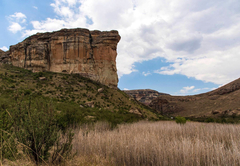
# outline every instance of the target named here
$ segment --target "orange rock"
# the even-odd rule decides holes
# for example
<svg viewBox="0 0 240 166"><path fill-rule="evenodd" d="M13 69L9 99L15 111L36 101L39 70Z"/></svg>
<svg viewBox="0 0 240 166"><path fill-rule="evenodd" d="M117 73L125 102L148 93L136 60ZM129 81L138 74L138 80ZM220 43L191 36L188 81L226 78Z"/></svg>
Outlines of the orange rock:
<svg viewBox="0 0 240 166"><path fill-rule="evenodd" d="M120 39L120 37L117 31L110 31L106 32L96 31L90 31L87 29L63 29L59 31L48 33L38 33L34 35L29 37L22 42L17 44L18 45L11 46L8 54L11 58L11 63L16 66L28 69L33 70L33 72L46 71L76 73L80 74L91 79L99 82L110 87L117 87L118 81L117 71L116 67L117 45Z"/></svg>

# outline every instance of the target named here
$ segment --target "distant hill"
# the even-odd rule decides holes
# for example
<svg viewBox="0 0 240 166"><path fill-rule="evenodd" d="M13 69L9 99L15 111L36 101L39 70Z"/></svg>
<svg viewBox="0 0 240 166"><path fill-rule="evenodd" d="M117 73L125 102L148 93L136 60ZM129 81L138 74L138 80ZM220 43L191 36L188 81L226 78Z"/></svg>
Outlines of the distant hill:
<svg viewBox="0 0 240 166"><path fill-rule="evenodd" d="M15 96L20 96L26 101L30 99L34 102L37 102L40 98L47 103L51 102L53 108L62 114L69 113L72 117L77 116L83 122L100 121L109 121L113 123L131 122L143 119L149 119L157 120L160 116L155 113L149 108L135 100L133 100L125 93L118 89L113 89L78 74L69 74L49 72L41 72L33 73L32 71L4 64L0 64L0 105L7 109L10 109L12 105L16 103Z"/></svg>
<svg viewBox="0 0 240 166"><path fill-rule="evenodd" d="M141 89L137 90L125 90L123 91L132 97L136 100L146 105L149 105L153 99L157 98L158 96L165 95L170 95L165 93L160 93L157 91L149 89Z"/></svg>
<svg viewBox="0 0 240 166"><path fill-rule="evenodd" d="M179 115L187 117L213 117L230 116L234 117L240 115L240 78L226 85L212 91L205 93L197 95L187 96L178 96L162 95L155 99L150 103L150 107L158 111L159 113L175 115Z"/></svg>

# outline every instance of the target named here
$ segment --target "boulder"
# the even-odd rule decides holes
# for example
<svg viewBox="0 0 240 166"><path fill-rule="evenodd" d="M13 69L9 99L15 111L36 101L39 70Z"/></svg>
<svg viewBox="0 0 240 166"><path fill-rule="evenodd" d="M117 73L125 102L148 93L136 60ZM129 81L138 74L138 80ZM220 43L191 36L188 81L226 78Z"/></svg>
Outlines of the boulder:
<svg viewBox="0 0 240 166"><path fill-rule="evenodd" d="M133 108L132 110L131 108L129 112L132 113L136 114L141 116L142 114L137 108Z"/></svg>
<svg viewBox="0 0 240 166"><path fill-rule="evenodd" d="M86 102L85 105L88 107L94 108L94 102L92 101L88 101L90 102Z"/></svg>
<svg viewBox="0 0 240 166"><path fill-rule="evenodd" d="M104 88L99 88L101 89L98 89L99 94L100 93L104 91Z"/></svg>
<svg viewBox="0 0 240 166"><path fill-rule="evenodd" d="M46 80L46 77L39 77L39 80Z"/></svg>

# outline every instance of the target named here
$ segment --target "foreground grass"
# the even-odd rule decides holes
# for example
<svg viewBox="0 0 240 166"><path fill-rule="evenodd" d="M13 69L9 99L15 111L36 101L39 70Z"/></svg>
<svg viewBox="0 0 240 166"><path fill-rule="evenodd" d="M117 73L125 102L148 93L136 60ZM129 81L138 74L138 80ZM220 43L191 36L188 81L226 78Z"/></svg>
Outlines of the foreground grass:
<svg viewBox="0 0 240 166"><path fill-rule="evenodd" d="M170 121L152 122L141 121L141 122L130 124L122 124L112 130L110 125L105 122L98 122L94 125L88 125L82 126L75 130L75 137L73 143L73 151L77 155L71 159L65 159L64 165L73 166L85 166L89 165L102 166L121 165L119 166L157 165L184 166L195 165L193 166L204 165L208 166L219 165L240 165L240 125L232 124L203 123L193 122L188 122L184 125L180 125ZM30 159L26 158L15 162L5 161L2 165L35 165ZM47 165L45 162L43 165Z"/></svg>
<svg viewBox="0 0 240 166"><path fill-rule="evenodd" d="M92 131L87 127L79 129L75 131L75 139L73 143L73 149L77 154L76 159L84 156L88 156L89 163L85 165L96 163L92 165L98 165L99 158L102 158L106 165L127 165L131 166L136 165L214 165L240 165L240 125L224 124L220 124L212 123L208 124L193 122L189 122L185 125L180 125L173 122L140 122L138 123L121 125L116 129L111 131L107 129L106 125L102 127L98 124ZM98 156L97 158L91 157L92 156ZM73 165L78 165L77 163Z"/></svg>

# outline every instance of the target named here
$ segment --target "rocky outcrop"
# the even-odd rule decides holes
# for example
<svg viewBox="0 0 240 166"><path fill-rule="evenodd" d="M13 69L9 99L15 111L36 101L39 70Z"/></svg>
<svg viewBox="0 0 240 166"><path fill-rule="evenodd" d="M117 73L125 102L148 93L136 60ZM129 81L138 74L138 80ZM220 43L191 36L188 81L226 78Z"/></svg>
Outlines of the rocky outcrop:
<svg viewBox="0 0 240 166"><path fill-rule="evenodd" d="M10 58L8 54L10 52L5 52L0 49L0 63L11 63L10 60Z"/></svg>
<svg viewBox="0 0 240 166"><path fill-rule="evenodd" d="M132 97L136 100L146 105L149 105L153 99L157 98L159 96L163 95L167 95L169 94L161 93L160 93L157 91L149 89L142 89L138 90L125 90L123 91Z"/></svg>
<svg viewBox="0 0 240 166"><path fill-rule="evenodd" d="M156 99L153 99L149 105L149 107L150 107L155 110L159 113L162 114L162 115L175 113L183 111L183 108L182 108L176 104L172 102L167 101L169 100L158 98L154 98Z"/></svg>
<svg viewBox="0 0 240 166"><path fill-rule="evenodd" d="M61 72L74 73L78 73L93 80L101 83L110 87L117 87L118 81L117 71L116 67L117 45L120 39L120 37L117 31L102 32L100 31L90 31L87 29L63 29L59 31L48 33L38 33L34 35L29 37L22 42L10 47L8 55L10 56L12 65L28 69L34 72L44 71Z"/></svg>
<svg viewBox="0 0 240 166"><path fill-rule="evenodd" d="M0 49L0 57L1 57L6 53L4 51Z"/></svg>

